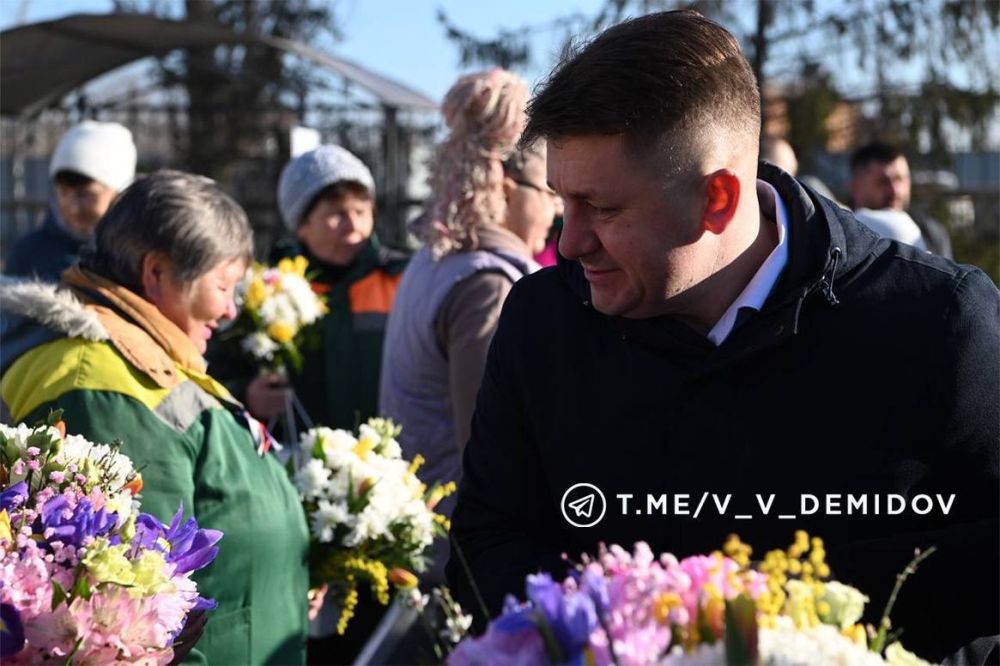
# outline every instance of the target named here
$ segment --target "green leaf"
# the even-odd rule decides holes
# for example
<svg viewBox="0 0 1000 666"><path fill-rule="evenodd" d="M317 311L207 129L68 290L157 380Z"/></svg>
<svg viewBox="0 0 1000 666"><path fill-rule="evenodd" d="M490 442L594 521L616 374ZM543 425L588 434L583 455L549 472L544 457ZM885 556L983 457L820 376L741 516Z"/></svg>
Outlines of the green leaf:
<svg viewBox="0 0 1000 666"><path fill-rule="evenodd" d="M75 658L82 645L84 638L80 637L74 644L72 651L68 654L65 663L64 661L65 666L73 666Z"/></svg>
<svg viewBox="0 0 1000 666"><path fill-rule="evenodd" d="M321 460L325 460L325 456L323 448L323 441L324 437L322 435L317 437L314 443L312 453L312 458Z"/></svg>
<svg viewBox="0 0 1000 666"><path fill-rule="evenodd" d="M50 611L55 611L60 604L67 601L67 594L60 584L54 579L52 579L53 589L51 607Z"/></svg>
<svg viewBox="0 0 1000 666"><path fill-rule="evenodd" d="M561 664L566 662L566 659L562 652L561 647L548 621L542 612L532 613L532 617L541 637L551 664Z"/></svg>
<svg viewBox="0 0 1000 666"><path fill-rule="evenodd" d="M752 599L744 593L734 598L725 602L725 623L724 638L727 664L757 664L759 660L758 643L758 628L755 605Z"/></svg>
<svg viewBox="0 0 1000 666"><path fill-rule="evenodd" d="M714 643L718 638L709 623L704 608L699 607L697 612L696 625L701 642L706 643Z"/></svg>
<svg viewBox="0 0 1000 666"><path fill-rule="evenodd" d="M49 413L46 418L45 425L48 426L55 426L58 422L62 420L63 414L64 413L62 409L51 409Z"/></svg>
<svg viewBox="0 0 1000 666"><path fill-rule="evenodd" d="M71 592L71 596L76 597L80 597L86 600L90 599L92 595L92 589L85 575L78 575Z"/></svg>

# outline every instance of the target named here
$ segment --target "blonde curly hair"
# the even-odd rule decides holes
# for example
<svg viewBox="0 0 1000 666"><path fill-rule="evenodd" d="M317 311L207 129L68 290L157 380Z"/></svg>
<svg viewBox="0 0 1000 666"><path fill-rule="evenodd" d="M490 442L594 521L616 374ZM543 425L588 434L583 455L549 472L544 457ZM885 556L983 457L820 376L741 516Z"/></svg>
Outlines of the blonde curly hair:
<svg viewBox="0 0 1000 666"><path fill-rule="evenodd" d="M422 235L436 260L452 252L475 248L477 241L476 229L484 225L502 223L506 214L506 204L502 187L504 175L502 162L513 150L525 123L525 108L528 97L528 85L515 74L500 68L461 77L446 94L442 109L450 134L438 147L432 167L431 186L433 191L429 223L424 227Z"/></svg>

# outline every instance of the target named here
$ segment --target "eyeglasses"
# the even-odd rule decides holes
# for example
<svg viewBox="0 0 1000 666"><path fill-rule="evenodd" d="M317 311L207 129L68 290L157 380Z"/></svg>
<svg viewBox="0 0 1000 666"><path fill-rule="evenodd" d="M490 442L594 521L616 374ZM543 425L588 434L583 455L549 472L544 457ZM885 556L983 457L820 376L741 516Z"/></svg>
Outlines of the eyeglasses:
<svg viewBox="0 0 1000 666"><path fill-rule="evenodd" d="M522 180L512 179L515 184L540 192L547 194L554 197L559 197L558 193L548 187L544 187Z"/></svg>

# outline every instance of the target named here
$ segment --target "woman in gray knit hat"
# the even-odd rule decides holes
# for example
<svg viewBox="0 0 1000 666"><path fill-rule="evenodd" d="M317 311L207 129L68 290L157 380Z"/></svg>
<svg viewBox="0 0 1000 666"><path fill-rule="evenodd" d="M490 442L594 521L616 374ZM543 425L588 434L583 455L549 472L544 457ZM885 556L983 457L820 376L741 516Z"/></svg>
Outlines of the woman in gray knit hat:
<svg viewBox="0 0 1000 666"><path fill-rule="evenodd" d="M277 247L270 261L302 254L308 259L314 290L325 296L330 311L321 321L317 345L304 348L302 368L287 377L257 375L257 369L220 344L213 351L213 374L223 377L231 391L242 398L253 415L265 422L285 409L288 381L313 422L333 428L352 429L376 414L385 325L407 257L381 245L374 232L375 184L370 169L357 157L340 146L327 145L297 156L283 170L278 187L278 207L291 239ZM308 642L311 663L350 663L385 610L369 601L364 591L349 633Z"/></svg>
<svg viewBox="0 0 1000 666"><path fill-rule="evenodd" d="M302 369L291 374L290 381L311 419L318 425L347 429L376 414L378 381L385 324L407 256L381 245L374 233L375 185L370 169L357 157L340 146L326 145L298 156L285 166L278 185L278 204L282 218L292 238L278 245L271 261L302 254L309 260L314 289L326 297L330 312L322 319L319 344L305 349ZM254 376L255 369L222 351L230 387L245 398L247 406L255 416L265 421L284 410L288 379L276 376Z"/></svg>

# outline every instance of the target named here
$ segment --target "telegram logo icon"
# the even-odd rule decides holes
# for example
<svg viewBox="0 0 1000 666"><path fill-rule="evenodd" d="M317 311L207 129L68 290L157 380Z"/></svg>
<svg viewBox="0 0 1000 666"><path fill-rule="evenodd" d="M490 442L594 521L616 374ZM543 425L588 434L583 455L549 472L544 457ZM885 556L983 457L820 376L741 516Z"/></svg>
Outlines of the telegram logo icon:
<svg viewBox="0 0 1000 666"><path fill-rule="evenodd" d="M591 527L599 523L603 518L606 512L607 506L606 500L601 490L592 484L588 483L578 483L568 488L562 497L561 504L562 514L569 524L582 528Z"/></svg>

